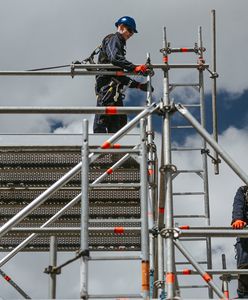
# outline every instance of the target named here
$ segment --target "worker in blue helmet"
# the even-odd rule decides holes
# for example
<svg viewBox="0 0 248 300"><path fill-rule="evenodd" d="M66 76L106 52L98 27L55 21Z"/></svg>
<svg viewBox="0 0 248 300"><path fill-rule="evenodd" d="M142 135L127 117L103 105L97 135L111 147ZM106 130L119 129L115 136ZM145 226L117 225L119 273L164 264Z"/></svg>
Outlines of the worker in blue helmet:
<svg viewBox="0 0 248 300"><path fill-rule="evenodd" d="M136 28L136 24L135 20L131 17L127 16L125 16L121 18L115 22L115 26L117 27L122 24L128 27L133 31L131 32L138 33L137 29Z"/></svg>
<svg viewBox="0 0 248 300"><path fill-rule="evenodd" d="M100 49L98 59L98 64L112 64L119 67L124 70L133 72L139 74L146 75L148 70L147 65L142 65L136 66L125 58L126 50L125 51L126 41L137 32L135 20L129 16L123 16L114 23L117 29L116 33L110 34L103 39ZM148 88L147 83L141 83L126 76L96 75L96 84L95 88L97 99L97 106L123 106L123 100L125 96L123 91L123 87L136 88L146 92ZM94 120L93 131L96 133L115 133L127 123L127 115L117 115L96 115Z"/></svg>
<svg viewBox="0 0 248 300"><path fill-rule="evenodd" d="M248 186L242 186L238 188L233 203L232 222L231 224L233 229L242 229L247 226L248 222ZM248 269L248 237L238 237L235 245L237 264L237 269ZM238 274L238 287L237 291L238 295L238 298L248 298L248 274Z"/></svg>

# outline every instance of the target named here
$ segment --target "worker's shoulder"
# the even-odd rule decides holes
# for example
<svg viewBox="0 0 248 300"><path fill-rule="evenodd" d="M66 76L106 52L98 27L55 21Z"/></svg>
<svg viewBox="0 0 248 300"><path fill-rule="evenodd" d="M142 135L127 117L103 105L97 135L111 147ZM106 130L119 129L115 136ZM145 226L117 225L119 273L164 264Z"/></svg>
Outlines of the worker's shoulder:
<svg viewBox="0 0 248 300"><path fill-rule="evenodd" d="M248 190L248 186L246 185L242 186L241 185L239 189L243 192L246 193Z"/></svg>
<svg viewBox="0 0 248 300"><path fill-rule="evenodd" d="M241 186L237 189L236 198L248 199L248 186L246 185L242 186Z"/></svg>
<svg viewBox="0 0 248 300"><path fill-rule="evenodd" d="M117 37L116 33L111 33L107 35L103 38L103 42L107 42L113 38L117 38Z"/></svg>

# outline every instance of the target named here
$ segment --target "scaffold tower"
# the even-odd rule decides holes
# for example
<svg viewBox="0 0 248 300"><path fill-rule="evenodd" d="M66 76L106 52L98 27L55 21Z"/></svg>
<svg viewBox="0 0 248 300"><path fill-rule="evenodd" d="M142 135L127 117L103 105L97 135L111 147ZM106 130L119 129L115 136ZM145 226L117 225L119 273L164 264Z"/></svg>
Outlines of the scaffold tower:
<svg viewBox="0 0 248 300"><path fill-rule="evenodd" d="M13 278L3 270L5 264L10 263L19 251L33 252L49 252L50 264L44 269L49 277L49 299L56 299L56 283L63 268L74 261L80 262L80 288L78 299L131 299L135 298L150 299L184 299L183 289L192 289L196 299L202 298L202 289L206 290L204 298L212 298L229 299L228 283L232 279L236 279L238 274L247 274L248 270L234 270L226 269L223 255L223 270L213 269L211 239L217 237L248 236L247 230L233 230L229 228L211 226L208 177L208 160L213 163L215 175L219 173L220 158L248 185L248 176L233 160L218 143L216 104L216 82L215 11L212 11L212 61L212 67L204 61L204 49L201 26L198 30L197 43L191 47L174 48L167 40L166 28L163 29L162 64L151 64L151 56L147 53L147 63L152 71L147 75L148 89L145 107L18 107L4 106L0 107L0 114L135 114L125 126L114 134L89 134L89 119L82 120L83 134L59 136L53 134L38 136L28 140L18 139L15 134L1 134L0 163L1 172L0 195L1 208L0 223L0 250L7 254L0 261L0 274L24 299L33 299L18 282L18 278ZM134 294L127 289L125 293L111 293L111 285L107 294L96 294L89 290L89 270L92 262L108 260L110 269L112 261L140 261L140 273L135 276L141 283L139 293ZM92 76L100 74L119 76L134 75L108 64L72 64L69 71L34 70L30 71L0 71L0 76ZM206 72L210 74L212 81L213 136L207 132L204 92L204 76ZM179 130L185 137L188 130L194 130L199 136L199 146L186 148L174 142ZM152 94L152 74L160 69L163 73L163 97L161 101L154 100ZM196 82L176 83L170 81L170 72L179 72L183 69L196 72ZM173 91L184 87L194 89L198 95L193 103L187 99L182 103L173 98ZM195 62L191 64L170 64L169 56L195 54ZM177 156L182 157L190 152L199 166L189 169L184 168ZM161 138L161 147L156 143L153 121L154 114L162 119ZM57 255L59 251L76 252L72 258L60 265L57 264ZM183 201L189 208L188 212L182 213L175 210L178 201ZM186 189L182 182L194 182L195 191ZM214 275L221 276L222 284L216 281ZM199 212L193 212L195 198ZM193 249L200 249L200 254L195 257ZM202 283L194 283L197 274ZM131 132L134 127L138 133ZM107 277L109 270L104 270ZM184 281L186 274L189 279Z"/></svg>

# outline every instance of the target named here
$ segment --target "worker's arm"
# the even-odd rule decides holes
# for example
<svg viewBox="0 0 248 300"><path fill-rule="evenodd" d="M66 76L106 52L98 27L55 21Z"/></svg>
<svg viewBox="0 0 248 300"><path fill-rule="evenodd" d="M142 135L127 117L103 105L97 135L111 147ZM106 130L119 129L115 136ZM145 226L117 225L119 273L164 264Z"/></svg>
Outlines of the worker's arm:
<svg viewBox="0 0 248 300"><path fill-rule="evenodd" d="M237 190L235 197L234 198L232 216L232 224L233 228L243 228L246 224L245 220L246 220L245 211L246 211L245 204L245 200L244 193L241 187ZM244 223L242 227L242 225L241 223L242 221ZM235 221L237 224L237 226L235 226ZM236 221L241 221L241 222L239 222Z"/></svg>
<svg viewBox="0 0 248 300"><path fill-rule="evenodd" d="M124 85L128 86L130 88L134 88L139 89L146 92L148 91L148 83L146 82L147 83L142 83L130 78L131 77L123 76L119 76L117 80L121 82ZM154 89L151 85L151 92L155 91L154 90Z"/></svg>
<svg viewBox="0 0 248 300"><path fill-rule="evenodd" d="M117 35L113 35L113 36L109 38L105 46L105 50L106 54L107 55L110 62L114 65L131 72L135 69L135 65L127 60L126 59L123 52L123 45L122 45L120 40Z"/></svg>

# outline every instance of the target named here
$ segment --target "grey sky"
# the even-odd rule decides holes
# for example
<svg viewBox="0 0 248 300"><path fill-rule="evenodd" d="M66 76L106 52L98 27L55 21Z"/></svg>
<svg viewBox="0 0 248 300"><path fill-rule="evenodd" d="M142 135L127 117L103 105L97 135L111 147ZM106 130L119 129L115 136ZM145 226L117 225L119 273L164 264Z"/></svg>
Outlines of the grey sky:
<svg viewBox="0 0 248 300"><path fill-rule="evenodd" d="M241 93L248 88L247 73L248 60L247 55L248 44L247 23L248 0L134 0L119 1L115 0L35 0L0 0L0 70L22 70L70 63L74 60L86 58L106 34L115 31L114 23L120 16L127 15L133 16L136 20L139 33L127 43L127 58L137 64L145 62L147 51L151 54L152 62L159 64L162 60L159 50L162 46L162 26L167 26L168 40L176 47L193 46L197 39L197 26L202 25L204 46L207 48L206 59L210 63L211 51L211 37L210 14L211 9L216 9L217 21L217 69L220 76L218 80L218 88L234 94ZM0 105L69 106L95 106L94 85L94 77L80 77L73 78L50 77L21 77L0 77ZM221 174L217 177L210 173L211 211L214 225L229 226L232 200L237 186L242 183L227 169L223 163L221 167ZM42 272L48 261L48 257L40 256L36 273L31 270L27 254L15 259L13 266L10 262L4 269L14 275L18 282L29 291L35 298L47 296L46 284L48 279ZM1 132L49 132L51 125L51 116L1 116L0 122ZM241 130L230 128L221 136L220 143L225 146L230 154L247 170L248 168L246 156L247 142L247 126ZM75 280L69 275L61 275L60 283L61 291L60 297L78 297L78 265L70 267ZM78 132L81 128L80 118L73 116L54 116L54 120L61 120L63 126L56 132ZM232 245L235 240L217 242L229 253L228 261L230 267L235 265ZM158 102L162 92L162 76L159 72L154 78L155 98ZM1 282L0 297L16 298L17 294L5 284ZM175 63L195 60L194 55L189 58L178 55L170 60ZM173 80L180 82L188 79L189 75L181 72L172 75ZM95 289L100 291L103 286L100 278L94 278ZM35 277L41 287L37 290L34 286L30 286L30 279ZM187 138L185 145L193 145L196 141L196 137ZM65 290L63 283L69 283L73 291ZM210 81L207 74L206 91L210 91ZM192 163L192 158L188 157L185 161L186 167ZM27 276L23 276L23 271L27 267ZM133 272L139 270L139 266L134 266ZM38 261L35 255L31 264ZM97 268L91 272L100 273ZM123 288L123 283L119 283L119 287Z"/></svg>

